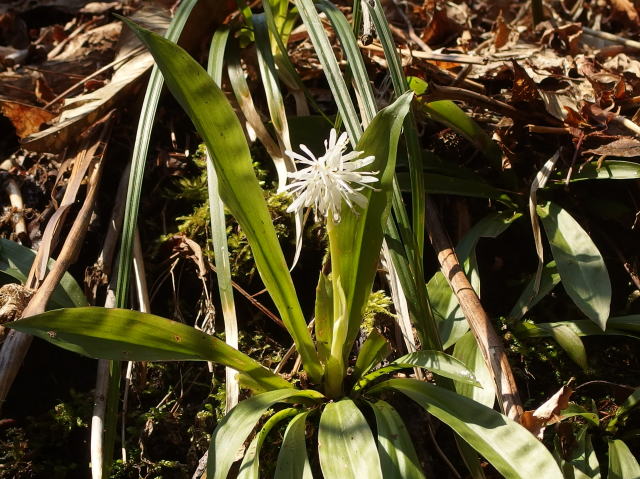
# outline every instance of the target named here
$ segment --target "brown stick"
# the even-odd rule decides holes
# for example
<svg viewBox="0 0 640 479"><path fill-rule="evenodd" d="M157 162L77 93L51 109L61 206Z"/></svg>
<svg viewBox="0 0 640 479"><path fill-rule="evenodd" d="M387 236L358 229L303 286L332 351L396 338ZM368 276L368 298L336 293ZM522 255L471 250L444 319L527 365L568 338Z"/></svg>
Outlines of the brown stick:
<svg viewBox="0 0 640 479"><path fill-rule="evenodd" d="M437 254L441 270L457 298L496 385L497 396L503 413L517 422L523 411L515 380L502 341L495 331L487 314L483 308L478 297L466 276L448 236L443 227L436 209L435 201L427 197L427 228L431 242Z"/></svg>

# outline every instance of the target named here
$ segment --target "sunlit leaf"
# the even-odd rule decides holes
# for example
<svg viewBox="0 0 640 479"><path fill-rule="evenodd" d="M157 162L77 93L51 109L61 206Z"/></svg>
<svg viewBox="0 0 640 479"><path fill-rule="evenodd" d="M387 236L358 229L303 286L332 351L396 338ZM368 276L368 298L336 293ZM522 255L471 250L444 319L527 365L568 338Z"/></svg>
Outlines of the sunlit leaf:
<svg viewBox="0 0 640 479"><path fill-rule="evenodd" d="M548 202L543 206L538 206L537 211L542 221L565 290L582 312L604 330L609 316L611 299L611 285L606 266L600 253L590 236L568 212L555 203Z"/></svg>
<svg viewBox="0 0 640 479"><path fill-rule="evenodd" d="M495 384L492 376L486 365L486 363L479 348L475 337L471 332L467 332L461 339L456 342L453 353L453 356L460 360L475 376L482 387L478 387L459 381L455 383L456 391L463 396L468 397L488 407L493 407L496 399Z"/></svg>
<svg viewBox="0 0 640 479"><path fill-rule="evenodd" d="M447 424L479 453L487 459L503 476L512 479L528 479L535 477L550 479L563 479L562 473L550 452L525 428L501 414L472 400L445 389L413 379L392 379L379 384L369 391L372 394L381 390L393 389L403 393L416 402L428 412Z"/></svg>
<svg viewBox="0 0 640 479"><path fill-rule="evenodd" d="M306 446L306 420L309 410L298 415L291 420L285 432L279 452L274 479L289 479L293 478L306 479L313 479Z"/></svg>
<svg viewBox="0 0 640 479"><path fill-rule="evenodd" d="M424 478L413 442L401 417L393 407L384 401L380 400L370 404L376 419L378 447L383 478L421 479Z"/></svg>
<svg viewBox="0 0 640 479"><path fill-rule="evenodd" d="M207 477L213 479L227 479L228 472L235 461L238 451L262 415L275 404L289 399L314 398L323 397L320 393L309 390L303 391L288 389L266 392L252 397L241 402L225 416L221 419L213 433L209 449L207 468Z"/></svg>
<svg viewBox="0 0 640 479"><path fill-rule="evenodd" d="M65 349L94 358L129 361L167 361L180 360L211 361L231 367L241 372L260 387L267 390L293 387L288 382L276 375L248 356L232 348L219 339L204 333L190 326L150 314L129 310L91 307L55 310L6 324L7 326L38 337Z"/></svg>
<svg viewBox="0 0 640 479"><path fill-rule="evenodd" d="M366 156L375 156L375 161L367 167L371 171L378 171L379 182L375 184L376 190L366 189L360 192L368 199L367 205L354 211L345 207L340 221L336 223L332 218L328 218L327 230L329 235L332 273L333 296L335 305L339 288L344 296L345 309L341 311L334 308L334 321L331 354L338 368L344 370L341 364L349 353L359 330L363 310L369 297L376 271L383 238L383 229L390 211L392 186L398 142L403 120L409 110L413 93L408 93L386 108L380 111L367 128L356 148ZM341 373L332 371L329 375L334 376ZM338 326L336 318L343 318Z"/></svg>
<svg viewBox="0 0 640 479"><path fill-rule="evenodd" d="M240 225L248 240L260 275L296 344L298 351L302 356L306 371L312 378L319 381L322 370L299 304L294 286L285 261L262 191L253 170L249 148L240 123L225 95L199 64L178 46L124 19L152 53L169 89L189 116L205 142L213 160L218 177L220 196Z"/></svg>
<svg viewBox="0 0 640 479"><path fill-rule="evenodd" d="M431 371L440 376L449 378L469 385L480 386L475 376L462 362L450 355L437 351L417 351L405 355L393 361L386 366L365 375L354 385L354 390L360 390L373 381L394 371L402 369L418 367Z"/></svg>
<svg viewBox="0 0 640 479"><path fill-rule="evenodd" d="M380 464L378 453L373 435L365 418L353 401L349 399L343 399L339 401L328 403L322 413L319 426L318 437L318 450L321 469L325 479L382 479Z"/></svg>
<svg viewBox="0 0 640 479"><path fill-rule="evenodd" d="M626 444L620 440L609 440L608 445L609 458L608 477L607 479L636 479L640 478L640 466L635 457Z"/></svg>

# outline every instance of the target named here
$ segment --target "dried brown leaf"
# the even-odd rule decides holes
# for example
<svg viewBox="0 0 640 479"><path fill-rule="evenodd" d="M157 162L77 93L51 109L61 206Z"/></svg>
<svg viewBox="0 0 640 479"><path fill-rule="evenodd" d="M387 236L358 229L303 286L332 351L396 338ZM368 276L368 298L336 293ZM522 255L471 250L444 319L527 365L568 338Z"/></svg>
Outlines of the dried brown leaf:
<svg viewBox="0 0 640 479"><path fill-rule="evenodd" d="M10 120L16 130L17 135L21 138L23 138L39 131L40 127L43 123L49 122L55 115L48 111L32 106L17 102L7 101L0 100L0 110L3 115Z"/></svg>
<svg viewBox="0 0 640 479"><path fill-rule="evenodd" d="M583 151L583 154L589 154L628 158L640 156L640 140L630 137L624 137L611 142L596 148Z"/></svg>
<svg viewBox="0 0 640 479"><path fill-rule="evenodd" d="M631 0L610 0L612 11L612 17L617 19L626 24L632 26L640 26L640 17L636 8Z"/></svg>
<svg viewBox="0 0 640 479"><path fill-rule="evenodd" d="M513 60L512 64L513 66L514 76L511 101L513 104L522 102L529 103L542 99L540 97L538 88L536 84L527 73L525 69Z"/></svg>
<svg viewBox="0 0 640 479"><path fill-rule="evenodd" d="M511 30L504 20L504 18L501 11L495 22L494 27L494 38L493 43L496 50L501 48L508 44L509 38L511 34Z"/></svg>
<svg viewBox="0 0 640 479"><path fill-rule="evenodd" d="M548 400L534 411L532 410L524 412L520 419L521 424L535 435L538 439L542 439L545 427L560 421L560 412L568 407L568 402L574 390L564 385L563 387Z"/></svg>

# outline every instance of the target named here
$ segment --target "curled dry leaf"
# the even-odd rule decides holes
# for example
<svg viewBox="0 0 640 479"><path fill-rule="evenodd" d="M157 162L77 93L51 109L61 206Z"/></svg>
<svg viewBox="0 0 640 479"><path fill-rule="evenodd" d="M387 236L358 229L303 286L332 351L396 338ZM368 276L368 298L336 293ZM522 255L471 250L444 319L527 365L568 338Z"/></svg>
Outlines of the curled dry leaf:
<svg viewBox="0 0 640 479"><path fill-rule="evenodd" d="M534 411L525 411L520 419L521 424L535 435L538 439L542 439L545 427L560 421L560 412L568 407L568 402L573 392L570 387L564 386L548 400Z"/></svg>
<svg viewBox="0 0 640 479"><path fill-rule="evenodd" d="M50 112L37 107L27 105L23 103L3 100L0 100L0 112L11 121L16 131L16 133L20 138L24 138L34 133L38 132L42 124L50 121L55 115Z"/></svg>

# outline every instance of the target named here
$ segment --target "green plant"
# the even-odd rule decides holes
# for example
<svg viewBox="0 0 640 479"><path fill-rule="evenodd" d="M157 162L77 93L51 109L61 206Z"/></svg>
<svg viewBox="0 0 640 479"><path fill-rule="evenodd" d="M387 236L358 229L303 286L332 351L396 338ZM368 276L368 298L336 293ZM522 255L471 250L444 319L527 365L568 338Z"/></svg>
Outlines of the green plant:
<svg viewBox="0 0 640 479"><path fill-rule="evenodd" d="M441 386L456 383L477 386L476 378L460 361L439 351L419 351L391 361L385 367L374 369L387 356L387 341L373 330L357 354L353 372L349 375L352 350L370 296L387 221L391 208L397 145L414 94L407 92L373 118L354 147L370 160L359 163L377 183L354 194L348 193L327 208L317 205L327 216L330 259L318 282L315 316L315 344L308 328L261 189L253 171L249 149L236 114L218 86L196 62L174 44L129 23L152 53L171 92L189 115L207 146L222 200L245 232L259 273L302 359L306 387L297 388L244 354L215 338L188 326L148 314L119 309L87 308L63 309L11 323L11 327L31 333L66 349L95 357L114 360L195 360L216 362L238 371L243 386L258 393L241 402L220 421L211 439L207 477L226 478L240 448L264 415L277 408L260 428L245 452L239 477L260 477L259 453L271 428L284 421L289 421L276 465L276 477L310 477L310 464L306 452L306 423L318 420L318 452L323 475L328 479L338 477L422 477L414 446L396 410L381 398L391 390L404 394L444 422L507 477L562 477L550 453L523 427L490 408ZM413 379L393 378L393 372L408 368L426 368L441 378L438 386ZM362 412L373 410L376 427L372 429ZM358 119L348 118L350 128L358 129ZM310 15L310 2L300 2ZM326 156L338 154L330 148Z"/></svg>

